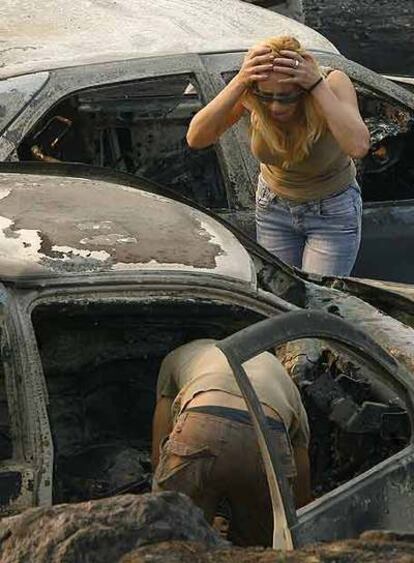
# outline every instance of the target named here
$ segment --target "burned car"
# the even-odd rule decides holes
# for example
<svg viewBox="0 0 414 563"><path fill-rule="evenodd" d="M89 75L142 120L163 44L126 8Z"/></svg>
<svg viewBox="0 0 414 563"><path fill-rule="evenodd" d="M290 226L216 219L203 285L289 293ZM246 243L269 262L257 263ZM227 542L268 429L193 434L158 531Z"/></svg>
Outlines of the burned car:
<svg viewBox="0 0 414 563"><path fill-rule="evenodd" d="M388 315L367 302L335 288L324 287L303 278L219 217L160 193L158 186L139 179L132 187L96 178L79 178L74 167L63 175L0 172L1 371L0 376L0 498L2 515L13 514L29 506L75 501L149 489L150 430L158 369L163 358L173 348L195 338L216 337L243 389L243 361L264 349L275 349L295 379L305 401L313 434L311 447L313 489L316 500L296 513L285 494L282 504L294 546L322 539L352 537L367 528L411 528L413 520L412 478L414 455L412 443L414 372L413 306L409 299L371 287L370 299L390 311ZM261 426L259 411L257 427L266 454L266 427ZM264 456L271 475L278 460ZM247 393L246 398L256 418L255 397ZM307 341L308 362L299 344Z"/></svg>
<svg viewBox="0 0 414 563"><path fill-rule="evenodd" d="M327 39L303 25L273 12L235 0L224 0L214 3L202 0L190 9L187 2L176 0L150 7L142 0L131 3L118 1L115 8L103 3L77 2L76 7L60 0L58 13L38 9L34 3L29 27L12 5L0 9L7 27L0 50L3 62L0 72L0 160L31 161L44 164L77 162L138 176L157 182L220 214L254 237L254 193L258 171L256 163L250 154L246 123L240 123L225 134L216 145L201 151L190 150L185 141L187 127L193 115L219 92L239 68L246 49L261 38L282 33L293 34L314 54L323 67L343 70L351 77L357 89L361 110L372 134L372 151L358 165L364 203L362 242L354 276L409 283L414 281L414 261L410 259L414 236L413 160L414 140L413 126L414 94L383 77L343 57ZM33 34L35 23L42 33Z"/></svg>

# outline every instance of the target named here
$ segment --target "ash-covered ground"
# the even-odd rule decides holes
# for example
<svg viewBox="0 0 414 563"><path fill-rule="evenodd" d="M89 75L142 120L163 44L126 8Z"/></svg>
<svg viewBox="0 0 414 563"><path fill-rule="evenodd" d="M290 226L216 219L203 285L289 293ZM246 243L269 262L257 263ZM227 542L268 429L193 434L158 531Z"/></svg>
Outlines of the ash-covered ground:
<svg viewBox="0 0 414 563"><path fill-rule="evenodd" d="M414 75L414 0L303 0L303 6L305 14L305 23L320 32L332 41L344 55L374 70L387 73Z"/></svg>

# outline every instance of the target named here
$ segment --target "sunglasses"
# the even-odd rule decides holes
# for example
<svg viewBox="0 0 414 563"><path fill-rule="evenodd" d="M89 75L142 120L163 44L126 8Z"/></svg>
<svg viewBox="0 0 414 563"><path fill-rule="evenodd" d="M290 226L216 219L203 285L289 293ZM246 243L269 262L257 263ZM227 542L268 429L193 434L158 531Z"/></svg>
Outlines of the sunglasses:
<svg viewBox="0 0 414 563"><path fill-rule="evenodd" d="M251 92L254 96L258 98L264 103L271 103L276 101L282 104L292 104L297 102L306 92L305 90L300 90L297 92L289 94L271 94L262 92L256 88L251 88Z"/></svg>

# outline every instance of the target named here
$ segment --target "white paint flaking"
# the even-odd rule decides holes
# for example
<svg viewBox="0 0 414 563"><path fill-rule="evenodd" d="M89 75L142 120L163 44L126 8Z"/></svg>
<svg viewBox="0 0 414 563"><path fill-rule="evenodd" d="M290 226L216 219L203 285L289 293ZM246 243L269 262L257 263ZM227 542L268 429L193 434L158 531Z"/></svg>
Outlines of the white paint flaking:
<svg viewBox="0 0 414 563"><path fill-rule="evenodd" d="M26 260L38 262L39 251L41 244L40 231L24 229L14 231L12 237L6 235L4 231L7 229L11 229L13 225L13 221L8 218L0 216L0 256L5 257L9 260L18 261L26 261Z"/></svg>
<svg viewBox="0 0 414 563"><path fill-rule="evenodd" d="M159 270L165 271L169 270L214 273L234 278L256 285L254 270L250 256L245 249L238 241L232 233L218 224L220 234L216 231L214 222L207 222L200 220L201 213L193 210L193 215L200 225L199 233L203 235L208 234L211 244L217 245L221 249L221 253L215 256L215 267L209 268L195 267L187 264L177 263L164 263L153 260L143 263L125 263L119 262L112 265L111 270Z"/></svg>
<svg viewBox="0 0 414 563"><path fill-rule="evenodd" d="M60 179L57 185L55 177L19 174L16 186L16 175L0 174L0 196L6 197L10 192L24 202L29 202L33 188L33 198L37 188L32 187L36 184L56 195L56 189L61 189L63 194L67 185L74 189L74 182L79 195L79 206L82 206L82 189L88 194L88 202L92 192L98 201L102 194L109 195L110 206L105 202L108 217L112 217L112 197L116 194L121 206L128 200L128 207L137 227L131 234L121 221L103 220L95 218L91 207L88 219L73 224L73 232L80 231L84 236L80 237L83 248L74 248L80 244L76 238L66 245L64 240L56 239L46 227L45 242L52 239L52 252L41 250L43 238L42 226L39 222L39 230L29 229L13 230L13 220L0 216L0 263L2 271L10 275L23 276L37 271L58 268L60 262L67 264L72 260L78 273L93 271L98 267L99 271L171 271L208 273L235 279L256 286L256 276L250 255L231 232L218 222L190 206L159 195L124 186L115 186L102 181L86 179ZM161 221L161 226L171 224L183 217L189 220L194 246L190 240L189 257L198 247L200 253L194 265L174 262L174 248L161 232L157 220L165 215L167 223ZM146 209L146 199L158 204L152 207L154 220L149 227L153 231L152 244L156 244L152 257L143 248L143 258L139 257L139 245L143 244L137 231L143 214L136 211ZM137 245L136 262L116 262L117 248L126 248L126 245ZM53 209L46 208L48 199L44 198L44 206L53 223ZM91 250L92 246L108 247L108 252L99 249ZM206 260L204 266L201 259L206 251ZM148 217L144 214L146 222Z"/></svg>
<svg viewBox="0 0 414 563"><path fill-rule="evenodd" d="M77 227L80 231L101 230L105 231L109 231L115 228L115 226L113 222L108 220L107 221L95 222L87 222L79 223L78 222Z"/></svg>
<svg viewBox="0 0 414 563"><path fill-rule="evenodd" d="M63 246L55 245L52 247L52 251L64 254L67 256L55 258L60 261L62 260L65 261L73 259L73 257L78 257L91 259L101 261L103 262L110 258L110 254L105 251L100 251L82 250L68 246Z"/></svg>

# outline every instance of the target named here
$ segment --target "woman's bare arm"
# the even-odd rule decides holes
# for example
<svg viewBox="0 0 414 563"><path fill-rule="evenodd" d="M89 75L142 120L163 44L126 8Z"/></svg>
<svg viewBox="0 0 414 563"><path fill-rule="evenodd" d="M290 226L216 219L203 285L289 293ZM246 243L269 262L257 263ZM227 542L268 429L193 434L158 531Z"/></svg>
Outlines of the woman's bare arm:
<svg viewBox="0 0 414 563"><path fill-rule="evenodd" d="M191 121L187 134L187 142L191 148L200 149L215 143L224 132L241 118L245 110L241 100L244 93L251 83L267 79L273 65L273 56L269 47L259 46L251 50L247 55L239 72L218 95L195 115Z"/></svg>
<svg viewBox="0 0 414 563"><path fill-rule="evenodd" d="M245 109L242 104L240 99L245 90L244 86L236 81L236 76L211 102L197 113L191 121L187 133L187 142L190 147L194 149L202 149L216 142L221 135L230 127L240 119Z"/></svg>
<svg viewBox="0 0 414 563"><path fill-rule="evenodd" d="M354 158L363 158L367 153L370 146L370 137L369 132L360 114L355 90L351 81L347 75L340 71L334 71L329 74L327 79L319 84L312 93L320 106L326 117L329 129L345 153Z"/></svg>
<svg viewBox="0 0 414 563"><path fill-rule="evenodd" d="M329 129L345 153L354 158L361 158L367 154L370 146L370 137L369 132L360 114L355 89L349 77L341 71L334 70L330 73L327 78L322 80L310 93L316 100L325 116ZM308 90L321 76L313 56L308 53L300 55L291 51L281 51L284 57L275 59L274 70L290 75L283 82L297 84ZM292 64L296 59L299 63L297 67Z"/></svg>

